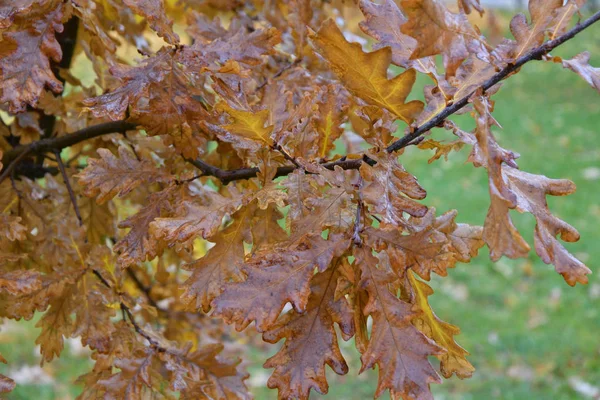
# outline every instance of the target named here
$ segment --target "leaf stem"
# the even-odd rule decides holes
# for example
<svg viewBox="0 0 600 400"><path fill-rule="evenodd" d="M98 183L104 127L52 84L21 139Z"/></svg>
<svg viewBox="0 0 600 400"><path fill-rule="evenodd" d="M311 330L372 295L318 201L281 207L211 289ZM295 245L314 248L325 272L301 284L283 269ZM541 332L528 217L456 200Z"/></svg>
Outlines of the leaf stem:
<svg viewBox="0 0 600 400"><path fill-rule="evenodd" d="M65 167L60 155L60 151L55 149L54 152L56 158L56 162L58 163L60 171L68 191L71 202L74 208L75 213L79 223L79 227L83 225L83 223L79 208L76 199L75 195L70 183L68 176L66 172Z"/></svg>

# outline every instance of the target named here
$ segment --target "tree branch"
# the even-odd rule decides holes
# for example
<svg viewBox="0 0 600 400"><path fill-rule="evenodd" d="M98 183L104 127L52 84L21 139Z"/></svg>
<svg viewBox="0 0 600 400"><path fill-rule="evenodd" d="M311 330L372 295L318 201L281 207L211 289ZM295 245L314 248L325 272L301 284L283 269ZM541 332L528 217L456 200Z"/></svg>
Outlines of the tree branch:
<svg viewBox="0 0 600 400"><path fill-rule="evenodd" d="M500 70L476 89L453 104L449 105L427 122L391 144L386 148L386 152L395 152L413 143L416 139L440 124L447 118L460 110L467 105L471 96L479 89L486 91L507 77L529 61L541 59L541 57L565 42L571 39L579 33L600 20L600 11L564 34L533 49L513 63ZM43 139L25 146L18 146L4 154L2 160L5 170L14 168L12 162L16 163L28 154L37 154L62 149L92 138L111 133L123 133L128 130L136 129L136 125L125 121L113 121L92 126L82 129L76 132L55 138ZM223 170L205 163L201 159L193 160L185 159L202 171L203 175L216 177L224 184L237 180L248 179L256 176L259 168L244 168L233 170ZM346 169L357 169L365 162L370 165L375 165L376 162L364 154L362 159L347 160L343 158L337 161L322 164L325 168L332 169L336 166ZM275 177L288 175L298 167L296 165L278 167Z"/></svg>
<svg viewBox="0 0 600 400"><path fill-rule="evenodd" d="M160 351L166 351L154 338L143 329L139 325L135 320L129 308L123 301L119 301L120 309L127 317L137 333L141 336L145 338L150 344L152 346ZM110 283L104 278L98 270L92 268L92 273L109 289L114 291L114 289Z"/></svg>
<svg viewBox="0 0 600 400"><path fill-rule="evenodd" d="M6 167L14 160L26 152L32 154L39 154L51 151L58 150L74 145L83 141L107 134L116 133L123 133L129 130L135 129L137 125L124 121L112 121L87 127L73 133L58 137L44 139L25 145L21 145L14 148L7 152L3 155L2 162Z"/></svg>
<svg viewBox="0 0 600 400"><path fill-rule="evenodd" d="M487 80L479 87L455 103L448 106L426 123L419 127L411 133L394 142L385 149L389 152L393 152L405 147L418 137L424 134L441 123L447 118L467 105L470 97L479 89L485 91L489 89L517 70L529 61L541 59L541 57L568 40L572 39L576 35L596 22L600 20L600 10L582 23L577 25L569 31L553 40L548 41L519 58L513 64L509 64Z"/></svg>

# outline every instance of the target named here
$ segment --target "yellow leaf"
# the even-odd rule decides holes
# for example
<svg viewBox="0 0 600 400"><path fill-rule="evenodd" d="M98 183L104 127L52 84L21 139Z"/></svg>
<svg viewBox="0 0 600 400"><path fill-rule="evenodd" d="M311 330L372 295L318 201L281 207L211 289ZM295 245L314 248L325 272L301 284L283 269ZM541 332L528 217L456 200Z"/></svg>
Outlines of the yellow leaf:
<svg viewBox="0 0 600 400"><path fill-rule="evenodd" d="M312 33L311 38L317 50L329 63L331 68L348 90L368 103L373 105L377 105L385 108L409 124L423 110L423 103L417 100L404 103L411 90L416 78L416 71L410 69L391 79L387 79L387 70L390 64L392 55L390 48L386 47L370 53L365 53L359 44L347 42L334 21L330 19L325 21L317 33Z"/></svg>
<svg viewBox="0 0 600 400"><path fill-rule="evenodd" d="M460 333L459 328L441 320L435 315L428 302L427 297L433 293L431 287L416 278L413 272L409 272L407 275L413 290L416 304L423 313L413 319L413 324L424 334L447 351L437 357L441 360L440 368L443 376L448 379L454 372L459 378L466 378L471 376L475 369L466 358L469 353L454 341L454 336Z"/></svg>
<svg viewBox="0 0 600 400"><path fill-rule="evenodd" d="M107 303L104 305L108 308L116 310L120 310L121 306L121 303L119 302L110 302L112 303Z"/></svg>
<svg viewBox="0 0 600 400"><path fill-rule="evenodd" d="M270 136L273 129L273 125L266 125L269 119L270 113L268 109L261 110L256 112L240 110L234 109L225 103L221 102L216 105L215 109L220 112L226 112L233 121L229 124L222 127L231 133L231 134L270 146L274 143Z"/></svg>

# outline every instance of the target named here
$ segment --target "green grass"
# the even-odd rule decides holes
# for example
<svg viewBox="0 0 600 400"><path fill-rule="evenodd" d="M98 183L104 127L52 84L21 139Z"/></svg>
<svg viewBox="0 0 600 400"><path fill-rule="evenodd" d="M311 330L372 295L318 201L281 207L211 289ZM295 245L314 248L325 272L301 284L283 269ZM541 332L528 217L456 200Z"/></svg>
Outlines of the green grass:
<svg viewBox="0 0 600 400"><path fill-rule="evenodd" d="M600 276L595 272L586 286L569 287L551 266L546 265L532 252L528 259L514 260L503 259L493 265L485 250L469 264L460 264L445 278L433 277L431 284L436 293L429 299L439 318L459 326L462 332L457 341L471 353L470 360L477 369L472 379L462 380L453 378L433 387L437 399L585 399L568 384L569 378L576 377L597 387L600 380ZM581 258L595 271L600 252L597 242L600 231L600 179L585 179L584 170L600 166L600 96L579 77L557 64L532 61L517 75L506 81L495 99L496 107L494 115L504 128L495 132L500 145L523 155L518 161L523 170L556 178L569 178L577 184L578 190L572 196L549 199L551 211L579 229L583 239L566 247ZM400 159L407 169L416 176L429 193L425 203L443 211L457 208L460 222L482 225L489 203L486 171L465 162L469 149L451 155L448 162L440 160L431 165L426 164L431 152L410 147ZM91 364L85 355L76 355L67 347L64 357L43 367L56 383L44 385L21 384L6 399L40 399L73 398L80 389L73 384L74 378L90 369ZM350 364L350 374L340 378L329 370L330 394L327 399L371 399L377 380L377 371L368 371L357 377L360 361L351 341L342 348ZM18 332L11 323L10 330L0 330L0 351L9 361L9 366L0 365L0 373L7 373L24 365L37 365L40 361L33 344L39 332L31 323L20 323ZM593 53L592 65L600 65L600 44L598 28L593 27L552 53L569 58L586 49ZM276 346L270 346L266 352L255 350L250 354L249 370L254 377L270 372L261 369L262 362L276 351ZM525 238L532 244L533 218L515 213L513 219ZM254 390L257 399L275 399L276 391L257 386ZM465 129L473 128L473 121L465 116L455 119ZM433 134L438 139L453 140L448 132L439 130ZM423 77L420 84L429 83Z"/></svg>

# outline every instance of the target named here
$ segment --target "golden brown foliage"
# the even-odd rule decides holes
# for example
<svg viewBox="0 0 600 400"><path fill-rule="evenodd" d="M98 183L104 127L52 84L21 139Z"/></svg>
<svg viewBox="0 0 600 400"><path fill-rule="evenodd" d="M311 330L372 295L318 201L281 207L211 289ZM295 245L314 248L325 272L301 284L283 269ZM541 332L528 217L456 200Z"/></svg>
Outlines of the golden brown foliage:
<svg viewBox="0 0 600 400"><path fill-rule="evenodd" d="M252 397L244 381L248 376L232 352L230 323L240 332L253 324L266 343L285 343L263 366L274 370L266 385L278 389L279 398L308 398L312 390L327 394L326 364L340 376L349 372L339 341L354 338L363 369L378 367L377 397L389 390L392 399L432 399L429 384L443 381L427 358L438 357L442 377L470 377L474 370L455 338L460 329L436 316L429 303L431 273L444 277L459 263L468 263L487 244L492 259L526 256L531 247L511 222L510 209L532 214L536 221L533 243L536 253L570 284L585 283L590 270L561 244L579 240L577 230L551 213L545 197L573 194L574 183L518 170L517 154L500 146L493 132L499 125L492 115L498 83L600 19L600 13L573 29L573 19L585 1L529 0L529 16L517 14L509 25L515 38L489 43L466 14L485 12L478 0L460 0L452 11L440 0L323 1L319 0L238 1L0 0L0 110L0 318L29 320L40 313L38 343L43 363L61 356L65 338L76 337L93 352L94 368L77 379L85 387L78 399L244 399ZM491 205L482 227L459 223L455 209L439 214L425 203L427 192L403 165L402 149L410 145L435 152L430 163L464 147L472 148L468 161L487 170ZM545 57L575 72L600 91L600 69L591 66L586 51L569 60ZM477 128L468 133L447 118L469 111ZM436 126L454 135L449 142L423 138ZM428 79L422 102L414 99L417 73ZM12 391L16 382L0 374L0 394ZM403 70L392 74L392 63Z"/></svg>

